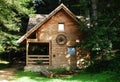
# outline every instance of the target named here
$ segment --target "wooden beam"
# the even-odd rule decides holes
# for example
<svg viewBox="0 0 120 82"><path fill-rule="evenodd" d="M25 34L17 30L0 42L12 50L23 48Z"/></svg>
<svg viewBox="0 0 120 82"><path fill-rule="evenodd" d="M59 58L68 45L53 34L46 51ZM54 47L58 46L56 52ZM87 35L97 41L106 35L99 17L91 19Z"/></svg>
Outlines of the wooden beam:
<svg viewBox="0 0 120 82"><path fill-rule="evenodd" d="M28 57L49 57L49 55L28 55Z"/></svg>
<svg viewBox="0 0 120 82"><path fill-rule="evenodd" d="M50 41L49 44L49 65L52 65L52 41Z"/></svg>
<svg viewBox="0 0 120 82"><path fill-rule="evenodd" d="M50 78L54 76L55 74L47 69L45 68L41 68L40 70L40 74L41 73L47 77Z"/></svg>
<svg viewBox="0 0 120 82"><path fill-rule="evenodd" d="M27 40L26 41L26 65L28 65L28 50L29 44Z"/></svg>

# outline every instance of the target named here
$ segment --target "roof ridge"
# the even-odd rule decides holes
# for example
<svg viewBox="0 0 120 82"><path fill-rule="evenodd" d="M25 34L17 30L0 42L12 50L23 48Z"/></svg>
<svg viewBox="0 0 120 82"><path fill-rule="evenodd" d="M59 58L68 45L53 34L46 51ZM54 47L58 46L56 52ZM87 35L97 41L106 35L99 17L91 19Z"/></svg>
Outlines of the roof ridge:
<svg viewBox="0 0 120 82"><path fill-rule="evenodd" d="M78 23L80 22L78 21L76 16L62 3L50 13L49 12L48 16L43 19L43 21L41 21L41 22L37 24L32 28L18 40L17 39L17 43L21 43L22 42L33 32L39 28L37 27L39 27L47 21L55 14L61 9L63 8L65 12L69 15Z"/></svg>

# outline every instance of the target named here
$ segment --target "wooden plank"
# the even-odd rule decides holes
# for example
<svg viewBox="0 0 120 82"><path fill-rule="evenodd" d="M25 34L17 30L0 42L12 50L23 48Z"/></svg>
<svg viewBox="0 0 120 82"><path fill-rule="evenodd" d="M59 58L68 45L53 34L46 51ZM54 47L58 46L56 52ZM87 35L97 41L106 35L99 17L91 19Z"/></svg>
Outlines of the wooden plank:
<svg viewBox="0 0 120 82"><path fill-rule="evenodd" d="M26 40L30 43L49 43L49 41L38 41L38 39L30 39L30 38Z"/></svg>
<svg viewBox="0 0 120 82"><path fill-rule="evenodd" d="M28 50L29 44L26 38L26 65L28 65Z"/></svg>
<svg viewBox="0 0 120 82"><path fill-rule="evenodd" d="M49 65L49 62L41 62L44 63L48 63Z"/></svg>
<svg viewBox="0 0 120 82"><path fill-rule="evenodd" d="M40 70L40 74L41 73L45 76L49 78L53 77L55 74L47 69L45 68L41 68Z"/></svg>
<svg viewBox="0 0 120 82"><path fill-rule="evenodd" d="M53 66L52 65L52 41L50 41L49 44L49 65Z"/></svg>
<svg viewBox="0 0 120 82"><path fill-rule="evenodd" d="M28 57L49 57L49 55L28 55Z"/></svg>
<svg viewBox="0 0 120 82"><path fill-rule="evenodd" d="M38 62L33 62L35 61L31 62L28 61L28 64L36 64ZM49 64L49 62L41 62L44 64Z"/></svg>
<svg viewBox="0 0 120 82"><path fill-rule="evenodd" d="M28 58L28 60L49 60L49 58L38 58L40 59L36 58Z"/></svg>

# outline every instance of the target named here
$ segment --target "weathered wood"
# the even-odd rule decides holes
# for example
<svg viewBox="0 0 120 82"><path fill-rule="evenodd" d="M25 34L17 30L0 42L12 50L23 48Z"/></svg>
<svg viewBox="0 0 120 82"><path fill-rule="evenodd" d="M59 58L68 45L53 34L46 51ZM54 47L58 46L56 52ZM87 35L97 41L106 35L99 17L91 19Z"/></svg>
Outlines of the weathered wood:
<svg viewBox="0 0 120 82"><path fill-rule="evenodd" d="M28 60L28 64L37 64L37 62L29 62ZM49 64L49 62L42 62L42 64L50 65Z"/></svg>
<svg viewBox="0 0 120 82"><path fill-rule="evenodd" d="M28 58L28 60L49 60L49 58Z"/></svg>
<svg viewBox="0 0 120 82"><path fill-rule="evenodd" d="M75 41L80 39L80 31L78 27L78 20L77 20L75 15L71 12L62 4L50 14L42 21L38 21L38 24L36 25L27 32L23 37L18 40L19 43L22 43L23 41L27 41L26 48L26 64L37 64L38 62L38 65L51 65L55 67L60 67L60 66L64 67L76 65L75 64L76 59L75 56L69 61L68 60L66 57L66 56L68 53L68 49L69 47L73 47L77 45L78 43ZM48 43L47 46L41 45L40 44L40 48L45 47L47 47L47 52L49 51L48 55L30 55L31 53L28 54L28 49L32 49L27 47L30 45L28 44L31 43L39 43L41 44ZM61 45L56 42L56 37L61 34L64 35L66 40L65 44ZM64 24L64 28L63 26L64 31L62 31L62 32L58 30L59 26L60 23ZM30 36L35 33L36 37L34 39ZM69 65L69 62L70 62L71 65ZM38 45L37 49L39 47ZM38 52L40 51L35 51ZM34 52L34 49L33 50ZM40 64L41 63L43 64Z"/></svg>
<svg viewBox="0 0 120 82"><path fill-rule="evenodd" d="M26 41L26 65L28 65L28 50L29 44L27 40Z"/></svg>
<svg viewBox="0 0 120 82"><path fill-rule="evenodd" d="M52 65L52 41L50 41L49 44L49 65Z"/></svg>
<svg viewBox="0 0 120 82"><path fill-rule="evenodd" d="M41 73L45 76L49 78L53 77L55 74L47 69L43 68L41 68L40 70L40 74Z"/></svg>
<svg viewBox="0 0 120 82"><path fill-rule="evenodd" d="M28 57L49 57L49 55L28 55Z"/></svg>
<svg viewBox="0 0 120 82"><path fill-rule="evenodd" d="M27 57L28 61L28 63L31 64L45 64L49 65L50 63L49 59L49 55L28 55L28 59Z"/></svg>

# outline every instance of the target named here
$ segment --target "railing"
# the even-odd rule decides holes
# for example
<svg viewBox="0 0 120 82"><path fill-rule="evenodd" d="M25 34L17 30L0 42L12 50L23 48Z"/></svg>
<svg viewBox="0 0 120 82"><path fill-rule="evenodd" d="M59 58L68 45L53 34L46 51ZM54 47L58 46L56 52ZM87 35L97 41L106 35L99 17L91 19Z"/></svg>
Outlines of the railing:
<svg viewBox="0 0 120 82"><path fill-rule="evenodd" d="M28 55L28 64L34 64L45 65L49 65L49 55Z"/></svg>

